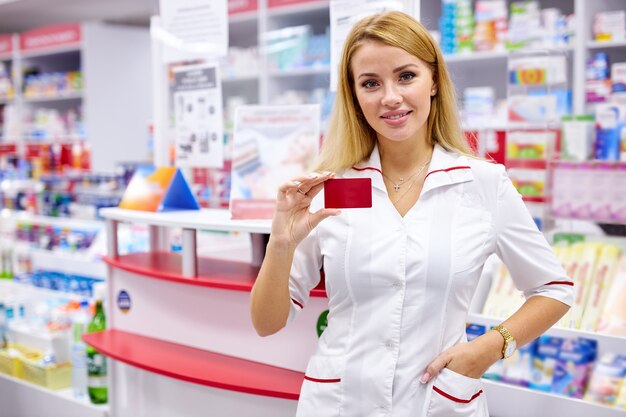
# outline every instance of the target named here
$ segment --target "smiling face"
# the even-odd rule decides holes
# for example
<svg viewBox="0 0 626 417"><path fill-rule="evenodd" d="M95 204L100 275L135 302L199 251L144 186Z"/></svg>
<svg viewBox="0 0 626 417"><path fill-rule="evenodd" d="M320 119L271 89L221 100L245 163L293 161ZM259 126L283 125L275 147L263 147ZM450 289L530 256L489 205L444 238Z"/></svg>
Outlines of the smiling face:
<svg viewBox="0 0 626 417"><path fill-rule="evenodd" d="M356 96L361 109L368 123L377 134L378 141L426 141L427 121L430 112L431 98L436 92L432 71L426 63L402 49L374 41L366 41L355 52L351 61L351 68Z"/></svg>

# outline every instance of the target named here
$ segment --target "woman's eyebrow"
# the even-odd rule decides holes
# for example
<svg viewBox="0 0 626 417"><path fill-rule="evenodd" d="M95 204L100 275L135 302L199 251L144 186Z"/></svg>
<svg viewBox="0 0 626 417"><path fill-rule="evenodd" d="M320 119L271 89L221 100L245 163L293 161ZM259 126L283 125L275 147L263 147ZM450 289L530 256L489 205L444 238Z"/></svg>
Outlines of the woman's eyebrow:
<svg viewBox="0 0 626 417"><path fill-rule="evenodd" d="M419 67L415 64L411 63L409 63L396 68L391 72L395 73L400 72L410 67ZM378 75L375 73L362 73L356 78L369 77L375 77Z"/></svg>

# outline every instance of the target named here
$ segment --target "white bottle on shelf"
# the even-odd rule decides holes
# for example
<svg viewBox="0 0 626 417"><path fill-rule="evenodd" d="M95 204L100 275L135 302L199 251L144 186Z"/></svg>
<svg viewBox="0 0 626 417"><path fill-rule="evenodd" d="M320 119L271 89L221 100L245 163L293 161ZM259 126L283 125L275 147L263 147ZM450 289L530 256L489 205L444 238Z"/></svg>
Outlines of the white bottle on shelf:
<svg viewBox="0 0 626 417"><path fill-rule="evenodd" d="M82 300L79 310L73 318L73 326L72 363L72 386L74 399L88 400L87 391L88 379L87 362L86 345L82 340L82 336L86 331L89 322L88 307L88 300Z"/></svg>

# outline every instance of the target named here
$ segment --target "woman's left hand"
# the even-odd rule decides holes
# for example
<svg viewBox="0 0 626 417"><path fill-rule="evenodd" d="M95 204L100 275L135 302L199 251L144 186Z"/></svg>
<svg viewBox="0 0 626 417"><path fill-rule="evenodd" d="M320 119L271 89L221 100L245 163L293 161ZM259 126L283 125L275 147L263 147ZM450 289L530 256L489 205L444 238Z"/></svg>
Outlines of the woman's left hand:
<svg viewBox="0 0 626 417"><path fill-rule="evenodd" d="M444 351L430 363L420 381L426 383L436 376L444 367L462 375L472 378L480 378L491 365L501 358L501 352L503 341L502 337L496 332L490 331L480 337L473 340L471 342L458 344L449 349Z"/></svg>

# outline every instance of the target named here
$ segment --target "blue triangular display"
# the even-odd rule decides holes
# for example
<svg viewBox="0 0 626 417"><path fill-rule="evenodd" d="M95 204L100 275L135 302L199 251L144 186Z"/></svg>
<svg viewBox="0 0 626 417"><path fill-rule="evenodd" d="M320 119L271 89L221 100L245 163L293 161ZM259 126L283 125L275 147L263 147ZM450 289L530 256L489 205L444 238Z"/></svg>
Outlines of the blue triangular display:
<svg viewBox="0 0 626 417"><path fill-rule="evenodd" d="M184 210L199 210L200 207L187 182L178 168L173 178L159 207L159 211Z"/></svg>

